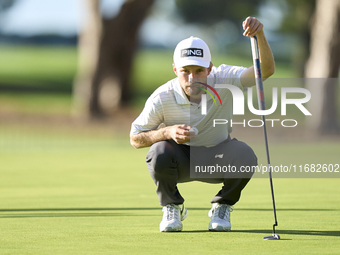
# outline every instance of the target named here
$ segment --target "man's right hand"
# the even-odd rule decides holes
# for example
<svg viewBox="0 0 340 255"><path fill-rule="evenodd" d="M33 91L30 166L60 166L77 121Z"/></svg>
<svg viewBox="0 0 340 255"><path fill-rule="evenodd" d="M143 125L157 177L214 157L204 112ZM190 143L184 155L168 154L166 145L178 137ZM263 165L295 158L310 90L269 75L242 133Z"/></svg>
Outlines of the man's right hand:
<svg viewBox="0 0 340 255"><path fill-rule="evenodd" d="M157 142L160 141L172 139L178 144L182 144L188 142L192 138L198 137L192 130L190 133L190 126L184 124L180 125L169 126L155 130L145 131L134 135L130 135L130 142L133 147L137 148L141 148L148 147Z"/></svg>
<svg viewBox="0 0 340 255"><path fill-rule="evenodd" d="M190 126L183 124L179 125L169 126L167 127L169 134L169 136L178 144L182 144L190 141L190 139L197 137L194 132L190 131Z"/></svg>

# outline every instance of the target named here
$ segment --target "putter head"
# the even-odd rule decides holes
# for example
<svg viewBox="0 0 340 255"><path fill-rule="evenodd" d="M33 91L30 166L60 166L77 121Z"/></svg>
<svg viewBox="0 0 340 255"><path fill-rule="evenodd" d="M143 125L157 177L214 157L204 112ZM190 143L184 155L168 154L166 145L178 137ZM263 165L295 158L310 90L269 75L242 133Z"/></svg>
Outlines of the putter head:
<svg viewBox="0 0 340 255"><path fill-rule="evenodd" d="M279 235L274 233L275 234L273 234L269 236L265 236L263 239L264 240L279 240L280 238L280 236Z"/></svg>

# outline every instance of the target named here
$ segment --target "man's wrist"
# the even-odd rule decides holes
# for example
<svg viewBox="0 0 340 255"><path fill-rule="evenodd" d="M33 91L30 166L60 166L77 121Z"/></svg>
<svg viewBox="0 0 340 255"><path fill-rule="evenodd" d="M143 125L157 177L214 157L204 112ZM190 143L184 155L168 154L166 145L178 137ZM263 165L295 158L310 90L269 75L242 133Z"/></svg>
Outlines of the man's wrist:
<svg viewBox="0 0 340 255"><path fill-rule="evenodd" d="M163 140L167 140L171 139L171 135L170 130L171 127L167 126L169 127L165 127L159 130L162 131L162 137L165 139Z"/></svg>
<svg viewBox="0 0 340 255"><path fill-rule="evenodd" d="M265 35L263 29L261 29L256 35L256 36L261 37L265 37Z"/></svg>

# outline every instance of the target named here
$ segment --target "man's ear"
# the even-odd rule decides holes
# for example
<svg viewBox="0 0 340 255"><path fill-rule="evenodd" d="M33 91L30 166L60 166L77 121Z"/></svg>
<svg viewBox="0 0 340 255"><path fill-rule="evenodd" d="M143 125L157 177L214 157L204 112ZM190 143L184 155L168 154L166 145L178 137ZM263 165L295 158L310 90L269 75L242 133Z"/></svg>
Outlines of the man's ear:
<svg viewBox="0 0 340 255"><path fill-rule="evenodd" d="M174 63L171 65L173 66L173 70L176 75L177 76L178 76L177 73L177 69Z"/></svg>
<svg viewBox="0 0 340 255"><path fill-rule="evenodd" d="M213 64L214 63L210 62L210 66L208 68L208 76L210 74L211 70L212 70Z"/></svg>

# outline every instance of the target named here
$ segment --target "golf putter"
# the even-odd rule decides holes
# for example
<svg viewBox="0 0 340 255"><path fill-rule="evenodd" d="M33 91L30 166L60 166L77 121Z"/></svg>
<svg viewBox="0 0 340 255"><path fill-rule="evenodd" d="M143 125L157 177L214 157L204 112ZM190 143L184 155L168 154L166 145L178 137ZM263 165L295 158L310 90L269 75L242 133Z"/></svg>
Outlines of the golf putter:
<svg viewBox="0 0 340 255"><path fill-rule="evenodd" d="M249 38L251 39L251 43L253 62L254 67L256 84L259 109L261 110L265 110L265 103L264 96L263 83L260 64L259 52L257 38L256 36ZM278 226L276 214L276 210L275 203L273 186L271 166L270 163L269 151L268 144L266 126L265 117L266 116L262 115L263 127L265 143L267 159L269 174L271 192L273 207L274 215L274 219L275 221L273 225L273 234L269 236L265 236L262 240L277 240L281 239L279 235L275 233L275 227Z"/></svg>

